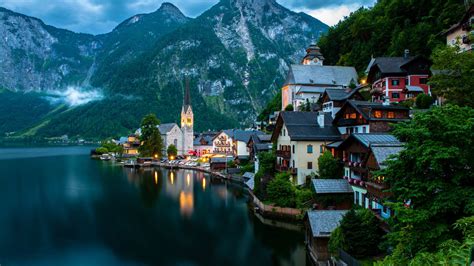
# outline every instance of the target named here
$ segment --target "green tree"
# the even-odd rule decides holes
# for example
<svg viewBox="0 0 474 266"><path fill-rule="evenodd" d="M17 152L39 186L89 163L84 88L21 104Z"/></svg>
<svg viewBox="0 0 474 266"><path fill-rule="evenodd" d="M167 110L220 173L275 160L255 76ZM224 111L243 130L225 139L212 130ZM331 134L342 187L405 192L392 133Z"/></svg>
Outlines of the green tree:
<svg viewBox="0 0 474 266"><path fill-rule="evenodd" d="M105 154L109 152L110 151L106 148L104 147L100 147L95 150L97 154Z"/></svg>
<svg viewBox="0 0 474 266"><path fill-rule="evenodd" d="M273 98L262 111L259 115L258 118L259 121L264 121L268 120L270 114L272 114L276 111L280 111L281 109L282 103L281 99L282 97L281 90L278 91L278 92Z"/></svg>
<svg viewBox="0 0 474 266"><path fill-rule="evenodd" d="M415 104L416 102L416 107L420 109L426 109L430 108L430 107L433 103L434 102L433 98L429 95L425 94L419 94L416 98Z"/></svg>
<svg viewBox="0 0 474 266"><path fill-rule="evenodd" d="M285 108L284 110L287 111L294 111L294 106L292 104L288 104Z"/></svg>
<svg viewBox="0 0 474 266"><path fill-rule="evenodd" d="M169 145L167 149L167 154L169 158L171 156L176 157L178 152L176 146L172 144L170 145Z"/></svg>
<svg viewBox="0 0 474 266"><path fill-rule="evenodd" d="M270 151L266 152L258 153L259 169L255 176L254 192L263 199L266 195L266 188L269 181L274 175L275 171L275 167L276 157L274 151Z"/></svg>
<svg viewBox="0 0 474 266"><path fill-rule="evenodd" d="M319 178L324 179L331 179L338 178L342 177L342 170L343 172L342 166L338 161L337 159L333 157L331 152L329 151L325 151L318 159L319 174Z"/></svg>
<svg viewBox="0 0 474 266"><path fill-rule="evenodd" d="M452 47L445 47L436 49L432 57L434 73L433 77L430 79L430 83L433 87L435 94L444 98L450 103L457 104L457 105L474 107L474 79L474 53L459 53L458 48Z"/></svg>
<svg viewBox="0 0 474 266"><path fill-rule="evenodd" d="M380 222L371 211L364 209L356 210L353 209L345 215L341 221L339 228L334 231L331 235L329 245L331 252L336 252L339 248L344 250L356 258L365 258L378 255L380 251L378 247L382 241L383 233L380 227Z"/></svg>
<svg viewBox="0 0 474 266"><path fill-rule="evenodd" d="M157 156L161 159L162 153L162 149L163 147L161 135L159 131L158 126L160 122L154 114L149 114L143 118L141 125L141 135L140 139L142 143L139 149L141 156L153 157Z"/></svg>
<svg viewBox="0 0 474 266"><path fill-rule="evenodd" d="M279 173L268 183L267 190L267 199L272 202L281 207L295 207L295 190L293 185L290 180L290 173Z"/></svg>
<svg viewBox="0 0 474 266"><path fill-rule="evenodd" d="M472 169L474 169L474 108L448 105L443 107L432 108L429 112L416 114L411 121L396 125L393 133L402 141L406 143L404 150L399 153L396 160L390 160L386 169L381 172L390 186L393 194L391 207L395 210L395 221L388 236L389 242L394 247L393 258L399 261L405 261L414 257L417 253L436 250L439 245L448 240L459 240L459 235L454 231L452 226L455 221L463 217L474 215L474 186Z"/></svg>

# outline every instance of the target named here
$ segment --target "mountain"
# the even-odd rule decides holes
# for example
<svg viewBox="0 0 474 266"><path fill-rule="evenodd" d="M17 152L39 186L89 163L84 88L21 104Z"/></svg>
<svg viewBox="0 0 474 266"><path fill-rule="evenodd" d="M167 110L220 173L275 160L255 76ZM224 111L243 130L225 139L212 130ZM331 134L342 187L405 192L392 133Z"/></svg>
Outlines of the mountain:
<svg viewBox="0 0 474 266"><path fill-rule="evenodd" d="M19 86L21 78L15 75L0 77L0 86L15 91L38 91L41 99L50 99L49 90L61 90L52 96L62 107L45 110L36 124L27 128L9 128L10 131L18 131L17 135L60 136L64 134L91 138L123 134L137 127L143 115L154 111L163 122L173 122L178 120L182 101L184 76L188 76L191 82L193 107L196 114L196 130L218 129L240 125L248 125L281 85L289 64L300 60L307 45L315 41L329 27L305 13L295 13L281 6L274 0L223 0L195 19L186 18L173 4L165 3L156 12L134 16L124 21L109 33L96 36L72 33L48 26L38 20L8 11L2 11L20 22L11 26L5 16L0 15L0 31L10 26L12 38L19 38L14 32L22 25L23 42L16 49L23 51L36 43L27 36L42 33L45 37L41 39L39 47L46 47L34 53L48 53L53 45L48 43L51 35L57 40L56 45L65 43L76 53L74 58L85 58L89 60L70 60L68 67L77 71L76 80L60 74L59 67L52 68L51 73L58 73L56 81L38 82L41 86ZM25 72L50 77L49 72L40 68L33 68ZM0 54L10 55L14 49L0 45ZM83 104L72 104L56 99L58 96ZM11 63L9 67L16 68L16 64Z"/></svg>

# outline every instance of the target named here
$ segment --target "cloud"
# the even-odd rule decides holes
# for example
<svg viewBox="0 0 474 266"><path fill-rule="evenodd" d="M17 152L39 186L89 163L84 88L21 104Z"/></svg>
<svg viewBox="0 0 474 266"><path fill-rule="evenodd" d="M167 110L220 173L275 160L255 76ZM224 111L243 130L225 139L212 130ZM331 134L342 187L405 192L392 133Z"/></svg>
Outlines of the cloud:
<svg viewBox="0 0 474 266"><path fill-rule="evenodd" d="M167 1L171 2L181 9L184 14L191 17L196 17L218 2L220 0L46 0L1 0L0 5L11 10L41 19L46 23L61 28L65 28L77 32L97 34L110 32L113 28L126 19L140 13L149 13L158 9L163 2ZM372 5L376 0L333 0L329 1L323 0L276 0L281 4L295 11L304 11L333 26L332 22L343 18L343 16L363 5Z"/></svg>
<svg viewBox="0 0 474 266"><path fill-rule="evenodd" d="M59 104L64 103L72 107L83 105L95 101L100 101L105 97L101 91L95 89L93 90L86 90L82 88L73 86L68 86L65 91L61 91L51 90L46 92L44 98L48 100L52 104Z"/></svg>

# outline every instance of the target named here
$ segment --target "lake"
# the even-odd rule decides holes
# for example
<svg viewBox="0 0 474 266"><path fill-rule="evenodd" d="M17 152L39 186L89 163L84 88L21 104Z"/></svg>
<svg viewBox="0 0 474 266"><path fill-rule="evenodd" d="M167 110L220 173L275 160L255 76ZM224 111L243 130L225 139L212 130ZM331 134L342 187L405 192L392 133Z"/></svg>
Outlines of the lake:
<svg viewBox="0 0 474 266"><path fill-rule="evenodd" d="M91 160L88 155L91 147L54 147L24 148L0 148L0 265L7 265L240 265L307 265L303 233L264 225L247 207L248 198L241 186L212 179L207 174L185 170L172 171L164 169L137 170L125 169L110 162Z"/></svg>

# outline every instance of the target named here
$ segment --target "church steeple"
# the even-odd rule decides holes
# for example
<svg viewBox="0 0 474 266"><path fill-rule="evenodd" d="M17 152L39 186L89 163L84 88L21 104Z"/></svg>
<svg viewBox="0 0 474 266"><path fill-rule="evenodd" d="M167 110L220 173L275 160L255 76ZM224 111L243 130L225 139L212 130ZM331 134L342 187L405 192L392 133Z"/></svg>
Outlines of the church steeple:
<svg viewBox="0 0 474 266"><path fill-rule="evenodd" d="M304 65L323 65L324 58L321 52L320 53L320 48L315 44L311 44L306 50L306 55L303 59L301 63Z"/></svg>
<svg viewBox="0 0 474 266"><path fill-rule="evenodd" d="M183 136L182 140L183 142L183 150L182 154L189 154L190 151L193 151L194 131L193 129L194 125L194 117L191 104L191 99L190 90L189 79L190 78L186 77L186 83L184 91L183 104L181 115L181 128Z"/></svg>
<svg viewBox="0 0 474 266"><path fill-rule="evenodd" d="M186 107L191 106L191 100L189 84L189 78L186 78L186 83L183 102L183 106L186 110Z"/></svg>

